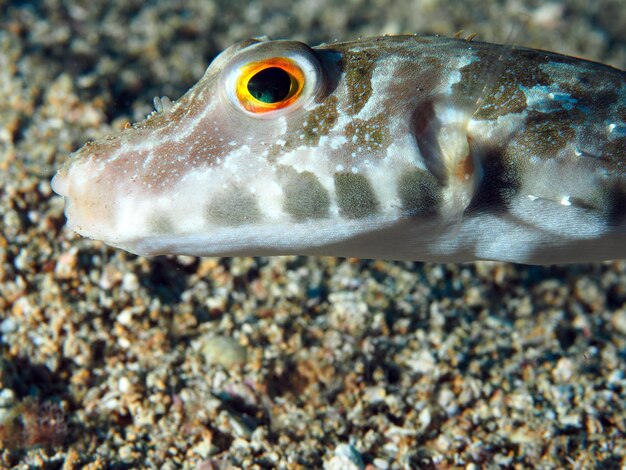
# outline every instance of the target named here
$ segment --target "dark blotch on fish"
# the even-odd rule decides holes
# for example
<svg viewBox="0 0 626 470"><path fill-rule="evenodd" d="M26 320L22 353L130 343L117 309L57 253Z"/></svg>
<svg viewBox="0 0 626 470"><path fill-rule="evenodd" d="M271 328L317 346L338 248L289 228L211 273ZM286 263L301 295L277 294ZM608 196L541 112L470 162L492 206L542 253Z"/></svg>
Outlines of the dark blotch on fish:
<svg viewBox="0 0 626 470"><path fill-rule="evenodd" d="M398 182L398 186L399 196L402 202L402 209L411 215L424 214L428 214L436 212L442 198L442 189L435 178L428 172L417 169L404 172Z"/></svg>
<svg viewBox="0 0 626 470"><path fill-rule="evenodd" d="M151 217L148 223L150 224L150 231L159 234L163 234L174 233L174 226L169 218L165 215L158 214Z"/></svg>
<svg viewBox="0 0 626 470"><path fill-rule="evenodd" d="M284 200L284 208L295 220L300 221L308 219L318 219L327 217L330 204L330 198L327 191L312 172L307 171L299 173L291 169L285 169L285 174L283 178Z"/></svg>
<svg viewBox="0 0 626 470"><path fill-rule="evenodd" d="M610 207L609 218L609 224L616 227L626 225L626 185L622 182L617 181L609 187L609 203Z"/></svg>
<svg viewBox="0 0 626 470"><path fill-rule="evenodd" d="M219 225L232 226L254 223L260 220L261 214L256 199L253 195L238 187L233 187L217 194L212 200L206 210L206 214L209 221Z"/></svg>
<svg viewBox="0 0 626 470"><path fill-rule="evenodd" d="M474 160L480 162L482 175L475 194L467 210L469 212L484 212L501 213L506 212L511 202L518 192L521 186L521 177L522 169L519 161L506 155L502 155L499 149L482 143L470 141L470 154Z"/></svg>
<svg viewBox="0 0 626 470"><path fill-rule="evenodd" d="M342 215L348 218L355 219L366 217L377 213L379 206L374 191L370 182L366 177L360 174L346 173L337 173L335 176L335 186L337 201Z"/></svg>

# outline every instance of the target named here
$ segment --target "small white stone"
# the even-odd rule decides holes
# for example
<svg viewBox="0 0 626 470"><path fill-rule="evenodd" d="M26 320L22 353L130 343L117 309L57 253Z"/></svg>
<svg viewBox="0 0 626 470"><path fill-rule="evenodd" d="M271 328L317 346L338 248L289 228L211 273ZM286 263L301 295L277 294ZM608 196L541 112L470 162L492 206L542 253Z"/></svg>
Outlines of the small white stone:
<svg viewBox="0 0 626 470"><path fill-rule="evenodd" d="M553 379L558 382L563 383L567 383L571 380L575 373L575 365L571 359L567 358L560 358L557 363L555 368L552 372Z"/></svg>
<svg viewBox="0 0 626 470"><path fill-rule="evenodd" d="M228 368L245 363L247 358L247 350L238 341L232 338L224 336L213 336L204 339L201 349L206 363L210 365L217 364L222 366Z"/></svg>
<svg viewBox="0 0 626 470"><path fill-rule="evenodd" d="M0 323L0 332L3 334L7 334L12 332L16 330L18 326L17 322L16 322L15 318L11 317L8 317Z"/></svg>
<svg viewBox="0 0 626 470"><path fill-rule="evenodd" d="M121 393L127 393L130 389L131 384L127 377L123 377L119 379L118 384L118 388Z"/></svg>
<svg viewBox="0 0 626 470"><path fill-rule="evenodd" d="M580 429L581 428L583 427L582 418L579 414L571 414L563 417L559 419L559 423L562 425Z"/></svg>
<svg viewBox="0 0 626 470"><path fill-rule="evenodd" d="M193 447L192 451L196 454L200 456L201 458L205 459L215 452L216 448L211 443L209 440L204 439L202 442Z"/></svg>
<svg viewBox="0 0 626 470"><path fill-rule="evenodd" d="M131 308L124 308L121 313L117 316L116 321L125 326L129 326L131 324L132 320L132 315L133 313Z"/></svg>
<svg viewBox="0 0 626 470"><path fill-rule="evenodd" d="M390 467L389 463L385 460L378 458L374 458L372 464L378 469L382 470L386 470L390 468Z"/></svg>
<svg viewBox="0 0 626 470"><path fill-rule="evenodd" d="M125 273L122 280L122 289L127 292L134 292L139 286L139 281L137 276L133 273Z"/></svg>
<svg viewBox="0 0 626 470"><path fill-rule="evenodd" d="M431 412L429 407L427 405L420 413L418 418L421 426L421 429L424 430L430 425L432 418Z"/></svg>
<svg viewBox="0 0 626 470"><path fill-rule="evenodd" d="M351 444L339 444L335 449L335 455L329 462L324 465L324 470L361 470L365 468L361 455Z"/></svg>
<svg viewBox="0 0 626 470"><path fill-rule="evenodd" d="M369 404L373 404L381 402L385 400L386 395L386 391L384 387L377 386L379 387L370 387L365 390L364 397Z"/></svg>
<svg viewBox="0 0 626 470"><path fill-rule="evenodd" d="M128 445L123 445L119 450L119 454L120 458L123 462L128 463L132 462L134 459L133 457L132 446Z"/></svg>
<svg viewBox="0 0 626 470"><path fill-rule="evenodd" d="M0 407L9 407L13 405L15 401L15 394L12 389L8 388L5 388L0 391Z"/></svg>
<svg viewBox="0 0 626 470"><path fill-rule="evenodd" d="M252 431L239 416L235 415L231 413L228 413L228 421L232 429L234 434L240 439L245 442L245 447L249 447L249 441Z"/></svg>
<svg viewBox="0 0 626 470"><path fill-rule="evenodd" d="M611 325L620 333L626 335L626 309L620 309L613 314L611 318Z"/></svg>
<svg viewBox="0 0 626 470"><path fill-rule="evenodd" d="M608 383L611 384L620 384L624 382L625 382L625 377L626 379L624 372L621 370L617 369L612 372L608 377Z"/></svg>
<svg viewBox="0 0 626 470"><path fill-rule="evenodd" d="M433 371L435 367L436 363L435 359L431 353L427 350L423 350L416 353L415 357L408 361L409 368L410 366L413 371L426 375L430 375Z"/></svg>

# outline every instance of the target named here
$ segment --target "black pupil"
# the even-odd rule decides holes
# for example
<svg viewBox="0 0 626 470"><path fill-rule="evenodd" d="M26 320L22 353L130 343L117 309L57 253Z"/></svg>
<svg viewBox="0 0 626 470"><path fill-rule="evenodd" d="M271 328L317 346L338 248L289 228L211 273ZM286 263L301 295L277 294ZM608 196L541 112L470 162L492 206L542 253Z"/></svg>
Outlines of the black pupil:
<svg viewBox="0 0 626 470"><path fill-rule="evenodd" d="M269 67L255 74L249 81L247 85L248 90L253 97L262 102L267 103L276 103L285 99L289 94L291 86L291 76L284 70L277 67Z"/></svg>

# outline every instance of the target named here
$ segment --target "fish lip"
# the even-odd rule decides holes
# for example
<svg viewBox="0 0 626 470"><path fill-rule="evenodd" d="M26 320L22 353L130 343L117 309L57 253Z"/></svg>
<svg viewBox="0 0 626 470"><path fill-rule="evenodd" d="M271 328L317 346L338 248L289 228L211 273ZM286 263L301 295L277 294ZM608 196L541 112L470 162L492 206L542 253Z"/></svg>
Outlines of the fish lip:
<svg viewBox="0 0 626 470"><path fill-rule="evenodd" d="M63 170L58 170L54 177L52 178L51 183L51 187L53 191L64 198L69 197L69 185L70 187L69 178L67 172L61 171Z"/></svg>
<svg viewBox="0 0 626 470"><path fill-rule="evenodd" d="M72 230L77 231L73 217L73 202L70 196L70 179L67 170L60 168L50 182L51 187L54 192L63 198L64 204L64 214L67 221L66 226Z"/></svg>

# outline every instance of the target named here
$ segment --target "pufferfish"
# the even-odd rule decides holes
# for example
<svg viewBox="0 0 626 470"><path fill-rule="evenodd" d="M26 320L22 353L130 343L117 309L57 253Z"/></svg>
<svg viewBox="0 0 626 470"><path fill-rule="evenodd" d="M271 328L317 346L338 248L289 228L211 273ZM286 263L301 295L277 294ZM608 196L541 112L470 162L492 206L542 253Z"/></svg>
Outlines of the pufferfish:
<svg viewBox="0 0 626 470"><path fill-rule="evenodd" d="M435 36L388 36L326 44L312 48L300 42L262 38L243 41L228 48L212 62L199 82L176 102L155 98L157 111L116 135L85 144L56 174L51 187L64 198L69 227L80 234L141 255L177 254L212 256L297 254L447 262L498 260L534 264L582 262L626 257L626 73L609 66L543 51Z"/></svg>

